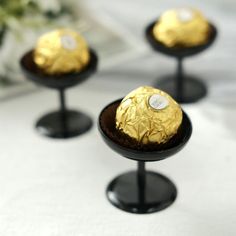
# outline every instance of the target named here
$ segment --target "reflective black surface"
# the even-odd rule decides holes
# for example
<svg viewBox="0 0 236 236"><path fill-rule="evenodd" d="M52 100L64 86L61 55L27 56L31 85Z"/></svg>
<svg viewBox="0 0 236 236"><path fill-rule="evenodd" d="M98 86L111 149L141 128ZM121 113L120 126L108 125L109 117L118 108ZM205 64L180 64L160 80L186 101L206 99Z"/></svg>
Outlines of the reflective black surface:
<svg viewBox="0 0 236 236"><path fill-rule="evenodd" d="M162 53L168 56L175 57L177 61L177 67L176 74L171 77L166 78L166 82L164 79L158 80L153 85L167 92L173 97L180 103L189 103L196 102L201 99L207 95L207 87L203 82L196 79L189 79L189 76L185 76L183 70L183 59L190 56L193 56L205 50L212 45L215 40L217 35L217 31L216 27L212 24L210 24L211 28L209 39L205 44L198 46L191 47L185 48L171 48L167 47L163 44L154 38L153 32L153 28L156 22L152 22L146 29L145 33L148 41L151 46L154 50Z"/></svg>
<svg viewBox="0 0 236 236"><path fill-rule="evenodd" d="M119 144L109 136L110 130L112 133L114 124L108 124L105 130L102 124L107 120L115 122L114 116L116 112L115 112L121 101L121 99L118 100L113 102L106 106L100 113L98 123L99 130L105 143L113 150L123 156L137 161L138 165L137 171L131 171L118 176L111 181L108 185L106 192L108 200L115 206L120 209L132 213L143 214L156 212L164 209L169 206L175 201L177 194L177 190L174 184L169 179L162 175L154 172L146 171L145 166L146 161L158 161L173 155L180 151L185 145L191 136L192 130L191 122L186 114L183 111L183 125L182 134L178 136L178 140L168 147L162 150L154 151L145 151L137 150L125 147ZM113 108L115 108L113 112L111 112ZM112 109L108 108L112 107Z"/></svg>
<svg viewBox="0 0 236 236"><path fill-rule="evenodd" d="M20 64L21 68L27 79L31 80L36 83L50 88L59 89L63 89L74 86L85 81L87 79L95 72L97 68L98 60L97 56L94 50L90 49L90 61L88 65L80 72L71 73L59 75L48 75L42 72L37 66L34 62L33 57L33 50L30 51L23 55L23 56L20 61Z"/></svg>
<svg viewBox="0 0 236 236"><path fill-rule="evenodd" d="M64 139L74 137L82 134L86 132L91 128L93 123L90 117L85 114L81 112L71 110L63 112L59 111L56 111L45 115L37 121L36 126L37 131L42 135L47 136L53 138L62 138Z"/></svg>
<svg viewBox="0 0 236 236"><path fill-rule="evenodd" d="M81 72L75 73L71 73L59 75L48 75L43 72L34 62L33 57L33 50L30 51L23 55L20 61L21 68L27 79L28 79L40 85L50 88L58 90L59 96L60 107L59 111L50 113L45 115L37 121L36 127L39 133L46 136L53 138L68 138L80 135L88 131L92 126L92 121L89 116L78 111L71 111L66 108L66 104L65 91L68 88L76 85L83 82L91 76L97 70L98 59L95 52L90 48L90 60L88 64Z"/></svg>
<svg viewBox="0 0 236 236"><path fill-rule="evenodd" d="M101 112L99 116L99 119L98 124L99 130L103 139L110 148L117 152L121 155L127 158L139 161L158 161L166 158L175 154L181 150L186 144L191 136L192 132L192 125L190 120L186 113L183 110L182 132L178 139L173 145L163 150L153 151L142 151L133 149L126 147L123 146L119 144L114 140L110 139L110 138L107 132L102 128L101 123L101 119L105 118L105 116L109 116L112 115L108 112L106 112L107 108L115 104L119 105L121 101L121 99L118 100L113 102L106 106ZM115 123L115 119L114 117L114 121Z"/></svg>
<svg viewBox="0 0 236 236"><path fill-rule="evenodd" d="M107 188L106 192L108 200L115 206L120 209L131 213L135 213L139 214L150 213L156 212L164 209L171 205L175 201L177 194L177 190L175 186L169 179L164 176L154 172L146 171L146 183L144 188L140 188L136 171L131 171L117 177L110 182Z"/></svg>
<svg viewBox="0 0 236 236"><path fill-rule="evenodd" d="M153 28L156 22L157 21L155 21L150 24L147 27L145 31L145 34L148 41L151 46L154 50L162 53L169 56L176 57L174 58L178 57L185 58L183 57L193 56L205 50L212 45L215 40L217 35L217 31L216 27L212 24L210 24L211 28L209 39L205 44L198 46L191 47L185 48L171 48L167 47L162 43L155 39L153 33Z"/></svg>

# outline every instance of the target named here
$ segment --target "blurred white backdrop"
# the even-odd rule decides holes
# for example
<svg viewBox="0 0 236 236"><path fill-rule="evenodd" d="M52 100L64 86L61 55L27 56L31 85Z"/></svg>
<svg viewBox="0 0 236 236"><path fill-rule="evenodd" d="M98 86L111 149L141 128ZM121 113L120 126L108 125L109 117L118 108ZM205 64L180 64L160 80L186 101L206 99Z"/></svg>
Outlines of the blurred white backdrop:
<svg viewBox="0 0 236 236"><path fill-rule="evenodd" d="M57 94L51 90L45 89L0 103L0 235L7 236L142 236L236 236L235 214L236 210L235 166L236 140L236 73L235 60L236 50L235 5L234 1L210 1L130 0L111 1L107 0L87 0L82 2L93 16L105 17L104 21L112 20L124 36L135 40L135 44L142 49L135 57L118 61L114 64L99 69L98 73L85 83L68 91L68 106L77 109L82 109L93 116L95 125L92 131L78 138L64 141L47 139L38 135L33 128L34 121L43 114L57 107ZM198 56L187 59L185 63L186 73L195 74L207 83L209 90L208 96L198 103L182 106L189 115L193 124L193 134L186 148L174 157L157 163L148 163L148 169L163 173L174 181L179 191L177 200L171 207L159 213L147 215L134 215L123 212L110 205L105 196L105 188L109 181L119 174L136 167L136 163L121 157L112 151L102 142L96 127L97 116L102 108L113 100L122 97L135 88L142 85L151 85L157 77L175 72L175 63L173 59L152 51L144 38L144 27L164 10L173 7L186 5L198 7L219 28L219 35L215 44L208 50Z"/></svg>

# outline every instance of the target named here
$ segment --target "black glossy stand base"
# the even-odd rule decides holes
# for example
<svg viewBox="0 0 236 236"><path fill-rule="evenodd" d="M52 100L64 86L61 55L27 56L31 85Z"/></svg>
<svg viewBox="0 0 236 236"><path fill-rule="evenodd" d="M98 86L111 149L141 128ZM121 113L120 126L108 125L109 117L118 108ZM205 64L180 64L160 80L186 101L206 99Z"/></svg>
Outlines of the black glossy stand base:
<svg viewBox="0 0 236 236"><path fill-rule="evenodd" d="M177 62L177 68L176 75L171 78L167 78L162 80L156 84L157 87L165 91L175 98L176 101L180 103L191 103L195 102L199 100L207 95L207 90L206 86L202 82L190 77L190 78L186 77L183 70L183 60L188 57L196 55L202 52L211 46L215 40L217 35L217 29L213 24L209 23L209 33L207 42L201 45L183 48L175 48L167 47L161 42L157 40L153 34L153 29L157 21L157 20L147 26L145 33L147 39L153 49L166 55L176 58Z"/></svg>
<svg viewBox="0 0 236 236"><path fill-rule="evenodd" d="M171 205L175 200L177 195L177 191L175 186L169 179L164 176L154 172L147 171L145 174L146 181L144 189L140 187L138 176L138 172L132 171L121 175L116 178L108 185L107 192L107 196L110 202L116 207L128 212L133 213L140 213L140 214L157 212Z"/></svg>
<svg viewBox="0 0 236 236"><path fill-rule="evenodd" d="M91 48L90 51L90 60L87 66L80 72L66 73L58 75L53 75L45 74L43 70L36 65L34 61L34 50L30 50L29 52L25 53L21 59L20 63L22 70L27 78L32 81L36 83L44 86L49 88L56 89L59 94L60 107L58 111L47 114L44 116L37 122L36 127L40 134L53 138L59 138L63 139L72 137L80 135L84 133L89 130L92 126L92 122L91 118L84 114L78 111L72 111L67 109L66 102L66 97L65 93L67 88L72 87L81 83L88 79L96 70L98 61L96 54Z"/></svg>
<svg viewBox="0 0 236 236"><path fill-rule="evenodd" d="M76 111L70 110L63 111L65 112L58 111L50 113L42 117L36 124L36 128L40 134L53 138L69 138L77 136L82 134L88 131L92 126L92 121L90 117L83 113Z"/></svg>
<svg viewBox="0 0 236 236"><path fill-rule="evenodd" d="M174 99L181 103L193 103L203 98L207 95L207 88L205 84L200 80L192 76L186 76L185 74L185 81L183 85L183 90L180 94L176 88L176 79L174 75L173 76L169 75L171 76L166 76L155 82L154 81L154 86L169 93Z"/></svg>
<svg viewBox="0 0 236 236"><path fill-rule="evenodd" d="M191 136L192 130L191 122L186 113L183 110L183 118L181 126L174 138L167 143L165 147L163 146L155 145L155 149L146 149L139 147L132 146L132 140L126 144L127 138L120 134L120 131L116 127L116 112L119 105L120 105L121 99L118 100L113 102L106 106L101 112L99 116L98 123L99 130L104 141L110 148L124 157L137 161L137 171L133 171L125 173L117 177L110 182L106 190L107 198L113 205L122 210L132 213L136 213L143 214L156 212L166 208L172 204L176 198L177 194L177 190L174 184L169 179L162 175L154 172L146 171L145 166L145 162L159 161L178 153L186 144Z"/></svg>

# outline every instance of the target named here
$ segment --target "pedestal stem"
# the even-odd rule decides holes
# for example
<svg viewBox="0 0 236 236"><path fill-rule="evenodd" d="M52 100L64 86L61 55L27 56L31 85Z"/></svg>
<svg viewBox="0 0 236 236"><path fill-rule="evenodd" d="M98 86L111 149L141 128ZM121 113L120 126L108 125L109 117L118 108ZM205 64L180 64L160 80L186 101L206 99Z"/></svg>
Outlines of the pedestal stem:
<svg viewBox="0 0 236 236"><path fill-rule="evenodd" d="M65 93L64 89L60 89L59 91L60 103L60 109L62 113L64 113L66 109L65 102Z"/></svg>
<svg viewBox="0 0 236 236"><path fill-rule="evenodd" d="M140 204L144 204L145 202L145 191L146 181L146 177L145 162L141 161L138 161L138 167L137 176L138 188L138 192L139 200Z"/></svg>
<svg viewBox="0 0 236 236"><path fill-rule="evenodd" d="M67 123L66 110L65 97L65 93L64 89L60 89L59 92L60 104L61 120L61 126L62 134L64 138L67 137L67 129L68 131Z"/></svg>
<svg viewBox="0 0 236 236"><path fill-rule="evenodd" d="M177 70L176 87L176 98L178 102L181 102L183 99L184 83L183 66L183 58L181 57L180 56L177 60Z"/></svg>

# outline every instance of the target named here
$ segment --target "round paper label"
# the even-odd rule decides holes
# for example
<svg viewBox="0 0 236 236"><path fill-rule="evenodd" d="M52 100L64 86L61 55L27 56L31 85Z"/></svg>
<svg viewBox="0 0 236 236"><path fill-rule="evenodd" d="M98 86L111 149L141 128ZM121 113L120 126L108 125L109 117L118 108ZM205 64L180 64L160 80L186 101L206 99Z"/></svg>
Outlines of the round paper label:
<svg viewBox="0 0 236 236"><path fill-rule="evenodd" d="M152 95L149 99L149 104L153 109L157 110L161 110L165 108L169 105L169 103L168 99L163 96L162 96L158 94L156 94Z"/></svg>
<svg viewBox="0 0 236 236"><path fill-rule="evenodd" d="M68 50L74 50L77 46L77 44L74 38L69 35L63 35L61 38L61 42L63 47Z"/></svg>
<svg viewBox="0 0 236 236"><path fill-rule="evenodd" d="M191 10L187 9L183 9L185 8L181 9L177 11L177 15L180 21L183 22L187 22L191 20L192 20L193 16L193 14Z"/></svg>

